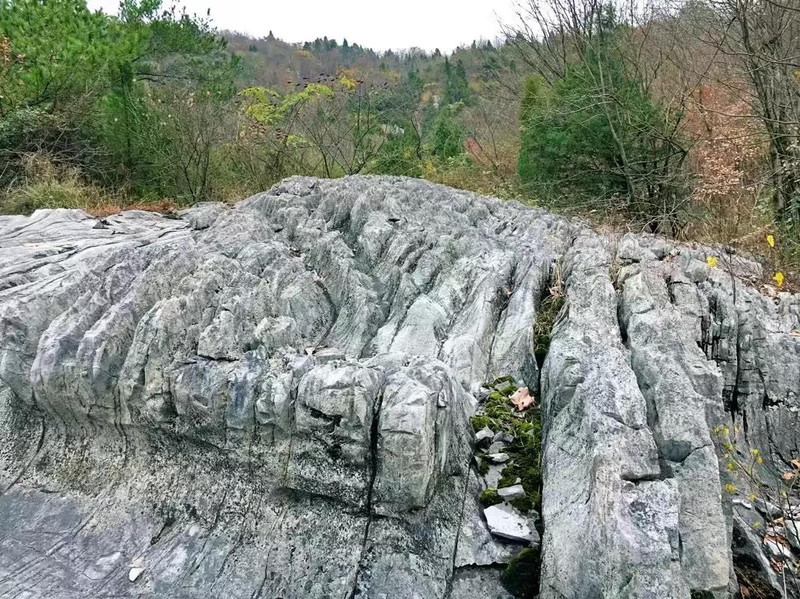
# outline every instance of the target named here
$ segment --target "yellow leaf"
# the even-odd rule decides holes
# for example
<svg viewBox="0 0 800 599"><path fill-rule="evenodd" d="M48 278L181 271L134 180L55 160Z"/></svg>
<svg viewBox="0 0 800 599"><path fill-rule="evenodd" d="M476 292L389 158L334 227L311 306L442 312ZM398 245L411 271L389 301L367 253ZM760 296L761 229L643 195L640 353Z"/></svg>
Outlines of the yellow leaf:
<svg viewBox="0 0 800 599"><path fill-rule="evenodd" d="M713 268L717 266L718 262L718 258L715 256L707 256L706 261L709 266Z"/></svg>
<svg viewBox="0 0 800 599"><path fill-rule="evenodd" d="M728 483L725 486L725 490L729 493L737 493L737 489L734 484Z"/></svg>
<svg viewBox="0 0 800 599"><path fill-rule="evenodd" d="M774 248L775 244L775 240L773 235L772 234L768 234L770 235L767 235L766 239L769 246Z"/></svg>
<svg viewBox="0 0 800 599"><path fill-rule="evenodd" d="M779 271L775 273L773 278L779 287L783 285L785 279L784 274L780 271Z"/></svg>

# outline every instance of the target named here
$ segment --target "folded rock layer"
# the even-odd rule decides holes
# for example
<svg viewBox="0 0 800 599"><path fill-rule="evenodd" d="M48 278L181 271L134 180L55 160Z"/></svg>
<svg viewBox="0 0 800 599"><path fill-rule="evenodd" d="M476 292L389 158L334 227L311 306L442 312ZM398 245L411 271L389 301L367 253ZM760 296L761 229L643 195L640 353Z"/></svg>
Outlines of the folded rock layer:
<svg viewBox="0 0 800 599"><path fill-rule="evenodd" d="M25 597L470 598L511 596L501 582L502 565L515 553L487 533L476 497L484 482L472 463L473 415L482 383L507 374L541 399L544 422L541 591L542 598L731 596L738 589L731 546L735 518L711 431L721 423L735 430L740 451L758 448L777 472L797 457L800 393L800 298L787 294L765 298L745 281L759 275L757 264L730 255L715 269L704 261L709 249L678 245L650 236L601 236L572 221L535 209L400 177L349 177L338 181L294 178L234 206L204 203L173 219L135 211L99 220L75 210L41 210L28 217L0 217L0 597ZM541 372L534 353L539 302L563 279L565 298Z"/></svg>

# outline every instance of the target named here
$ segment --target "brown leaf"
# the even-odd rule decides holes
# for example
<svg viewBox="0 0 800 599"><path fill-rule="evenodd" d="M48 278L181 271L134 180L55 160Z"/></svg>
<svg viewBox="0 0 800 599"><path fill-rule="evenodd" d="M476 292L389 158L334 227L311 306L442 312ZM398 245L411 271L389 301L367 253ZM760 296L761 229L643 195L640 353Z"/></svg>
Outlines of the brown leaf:
<svg viewBox="0 0 800 599"><path fill-rule="evenodd" d="M800 459L794 459L790 462L795 469L796 470L800 471Z"/></svg>
<svg viewBox="0 0 800 599"><path fill-rule="evenodd" d="M796 473L791 471L787 471L782 474L781 477L784 481L790 481L794 479L796 475Z"/></svg>
<svg viewBox="0 0 800 599"><path fill-rule="evenodd" d="M530 393L528 387L521 387L510 398L511 403L516 407L518 411L523 411L529 407L536 406L535 398Z"/></svg>

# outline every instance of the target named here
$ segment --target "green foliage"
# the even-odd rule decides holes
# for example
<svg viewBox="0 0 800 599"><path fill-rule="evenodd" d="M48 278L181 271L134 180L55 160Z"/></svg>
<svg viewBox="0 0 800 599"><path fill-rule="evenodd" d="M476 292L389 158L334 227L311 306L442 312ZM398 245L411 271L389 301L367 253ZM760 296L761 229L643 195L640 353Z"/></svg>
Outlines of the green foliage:
<svg viewBox="0 0 800 599"><path fill-rule="evenodd" d="M686 154L675 132L681 114L672 114L650 96L642 80L629 72L614 44L615 26L609 18L599 25L601 35L593 41L580 60L566 65L565 74L548 85L540 78L529 77L525 82L521 113L523 128L518 168L521 181L553 197L584 198L595 207L605 205L612 197L628 215L647 224L657 225L660 218L676 217L675 207L685 195L681 166Z"/></svg>
<svg viewBox="0 0 800 599"><path fill-rule="evenodd" d="M122 61L134 59L137 40L125 35L121 24L100 14L89 11L84 0L56 0L45 2L37 0L0 0L0 37L8 38L15 60L6 76L0 79L0 116L20 107L79 100L106 86L116 64Z"/></svg>
<svg viewBox="0 0 800 599"><path fill-rule="evenodd" d="M240 95L251 100L245 110L245 114L259 123L272 126L282 123L292 111L305 104L325 98L333 98L334 94L330 87L321 84L313 83L298 92L290 93L282 96L279 92L269 88L259 87L248 88L241 91Z"/></svg>
<svg viewBox="0 0 800 599"><path fill-rule="evenodd" d="M14 186L4 197L0 197L0 213L11 214L29 214L38 209L53 208L85 208L106 203L110 201L98 189L82 181L76 169L60 169L49 158L35 154L27 154L24 159L25 177L23 184Z"/></svg>
<svg viewBox="0 0 800 599"><path fill-rule="evenodd" d="M469 101L471 93L468 84L465 67L462 61L458 59L455 68L449 60L445 58L444 66L445 78L445 101L449 104L453 104L461 102L465 103Z"/></svg>
<svg viewBox="0 0 800 599"><path fill-rule="evenodd" d="M0 211L9 214L29 214L38 209L51 208L77 208L83 205L81 195L83 191L80 187L56 182L39 182L28 186L15 188L11 194L0 205Z"/></svg>
<svg viewBox="0 0 800 599"><path fill-rule="evenodd" d="M389 135L382 147L373 166L374 172L401 176L420 177L422 173L422 148L420 139L413 127L413 123L409 123L400 135Z"/></svg>
<svg viewBox="0 0 800 599"><path fill-rule="evenodd" d="M477 432L488 426L490 427L493 422L488 416L482 415L477 416L473 416L471 419L471 423L475 432Z"/></svg>
<svg viewBox="0 0 800 599"><path fill-rule="evenodd" d="M489 507L503 502L503 499L499 495L496 489L490 489L492 488L484 490L479 497L479 502L485 507Z"/></svg>
<svg viewBox="0 0 800 599"><path fill-rule="evenodd" d="M406 87L414 98L414 99L418 99L424 88L424 83L420 77L419 70L415 68L411 68L408 73L407 78Z"/></svg>
<svg viewBox="0 0 800 599"><path fill-rule="evenodd" d="M526 496L517 498L510 501L511 505L522 513L527 513L531 510L535 508L534 500L530 497L526 495Z"/></svg>
<svg viewBox="0 0 800 599"><path fill-rule="evenodd" d="M6 38L14 61L6 61L5 76L0 78L0 157L5 157L8 167L2 172L8 186L21 178L22 160L27 152L45 153L65 167L80 167L83 174L104 185L131 188L141 195L168 195L197 199L199 186L186 180L186 172L194 167L181 162L190 152L180 146L187 140L183 129L166 125L178 122L177 116L185 112L188 100L196 107L201 100L223 101L231 97L233 79L239 62L225 51L225 43L206 21L171 9L163 10L160 0L124 0L118 19L87 9L85 0L0 0L0 39ZM209 163L210 148L197 148L190 150L202 152L191 159L199 163Z"/></svg>
<svg viewBox="0 0 800 599"><path fill-rule="evenodd" d="M520 122L527 123L541 107L546 101L546 92L545 88L547 84L543 77L536 75L529 75L523 81L522 99L520 105Z"/></svg>
<svg viewBox="0 0 800 599"><path fill-rule="evenodd" d="M464 153L463 145L465 136L463 126L457 117L462 105L447 105L440 110L435 119L429 141L430 151L432 155L443 159L454 158Z"/></svg>

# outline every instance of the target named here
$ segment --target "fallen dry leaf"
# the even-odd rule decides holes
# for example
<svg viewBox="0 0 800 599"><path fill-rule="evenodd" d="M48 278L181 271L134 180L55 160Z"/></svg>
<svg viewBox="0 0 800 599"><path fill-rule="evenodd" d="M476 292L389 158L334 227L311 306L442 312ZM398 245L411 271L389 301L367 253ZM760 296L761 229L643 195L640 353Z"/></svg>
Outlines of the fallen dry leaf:
<svg viewBox="0 0 800 599"><path fill-rule="evenodd" d="M795 329L790 332L790 334L793 336L800 337L800 329Z"/></svg>
<svg viewBox="0 0 800 599"><path fill-rule="evenodd" d="M794 479L796 475L796 473L791 471L787 471L782 474L781 477L784 481L790 481Z"/></svg>
<svg viewBox="0 0 800 599"><path fill-rule="evenodd" d="M530 393L528 387L521 387L511 396L510 401L516 407L518 411L523 411L529 407L536 405L534 397Z"/></svg>
<svg viewBox="0 0 800 599"><path fill-rule="evenodd" d="M800 459L794 459L790 462L795 469L796 470L800 471Z"/></svg>

